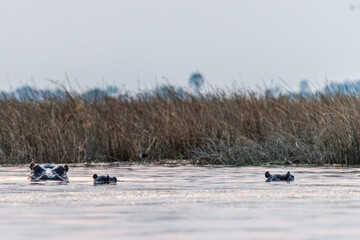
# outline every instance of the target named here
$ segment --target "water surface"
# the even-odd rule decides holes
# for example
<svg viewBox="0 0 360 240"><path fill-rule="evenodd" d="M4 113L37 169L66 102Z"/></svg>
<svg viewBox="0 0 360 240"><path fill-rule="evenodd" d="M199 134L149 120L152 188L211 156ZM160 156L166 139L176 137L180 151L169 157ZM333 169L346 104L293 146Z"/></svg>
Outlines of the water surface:
<svg viewBox="0 0 360 240"><path fill-rule="evenodd" d="M33 183L28 180L29 169L25 167L0 167L0 227L1 239L161 239L311 239L325 238L330 239L358 238L360 234L359 222L360 218L360 177L358 168L278 168L250 167L233 168L197 167L185 166L177 167L123 166L102 165L89 167L81 166L70 166L68 183L51 182ZM267 169L272 173L285 173L289 169L295 177L295 183L266 183L264 174ZM93 185L92 178L93 173L115 175L120 181L115 185Z"/></svg>

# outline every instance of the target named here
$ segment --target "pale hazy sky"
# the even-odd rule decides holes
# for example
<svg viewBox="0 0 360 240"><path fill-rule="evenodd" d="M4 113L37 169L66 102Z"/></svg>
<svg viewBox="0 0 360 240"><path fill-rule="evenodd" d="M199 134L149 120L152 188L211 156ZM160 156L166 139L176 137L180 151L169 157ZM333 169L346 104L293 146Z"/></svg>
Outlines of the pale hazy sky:
<svg viewBox="0 0 360 240"><path fill-rule="evenodd" d="M213 85L230 87L235 82L241 86L271 86L271 82L278 83L280 77L291 86L296 88L300 79L307 79L315 85L322 86L326 80L360 79L360 1L352 0L165 0L21 0L0 0L0 88L5 90L28 84L43 88L52 84L47 79L64 81L66 72L73 85L84 89L96 86L114 85L132 90L147 87L154 87L156 82L161 83L166 80L171 83L186 86L191 73L198 70L205 76L206 81Z"/></svg>

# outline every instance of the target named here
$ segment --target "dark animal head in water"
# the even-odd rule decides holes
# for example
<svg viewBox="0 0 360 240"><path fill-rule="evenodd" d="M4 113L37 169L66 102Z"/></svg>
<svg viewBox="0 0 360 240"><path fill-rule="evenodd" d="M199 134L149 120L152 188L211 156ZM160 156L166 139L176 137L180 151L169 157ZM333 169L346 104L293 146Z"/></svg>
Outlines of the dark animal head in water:
<svg viewBox="0 0 360 240"><path fill-rule="evenodd" d="M43 165L36 164L32 162L29 166L31 170L31 172L29 176L29 179L34 180L52 180L67 181L68 179L66 172L67 173L69 169L70 168L66 165L62 166L60 164L59 166L47 164L41 164Z"/></svg>
<svg viewBox="0 0 360 240"><path fill-rule="evenodd" d="M139 157L143 159L144 158L145 158L150 154L143 152L145 153L141 153L140 152Z"/></svg>
<svg viewBox="0 0 360 240"><path fill-rule="evenodd" d="M115 177L109 177L109 175L105 176L99 176L96 174L93 175L94 183L97 184L104 184L115 183L117 182L117 178Z"/></svg>
<svg viewBox="0 0 360 240"><path fill-rule="evenodd" d="M277 174L271 175L267 170L266 174L265 172L266 182L277 181L286 181L291 182L289 181L294 181L295 176L294 178L293 174L292 176L289 171L284 175Z"/></svg>

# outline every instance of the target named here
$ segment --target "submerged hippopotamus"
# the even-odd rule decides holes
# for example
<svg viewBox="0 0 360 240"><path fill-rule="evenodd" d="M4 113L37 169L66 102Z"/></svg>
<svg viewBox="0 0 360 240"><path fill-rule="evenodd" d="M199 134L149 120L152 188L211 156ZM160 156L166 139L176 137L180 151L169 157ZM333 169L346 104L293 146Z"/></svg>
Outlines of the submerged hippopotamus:
<svg viewBox="0 0 360 240"><path fill-rule="evenodd" d="M294 181L294 176L290 174L289 170L285 175L276 174L272 175L267 171L265 174L266 179L267 178L265 182L278 181Z"/></svg>
<svg viewBox="0 0 360 240"><path fill-rule="evenodd" d="M32 162L29 166L31 170L31 172L29 176L29 179L34 180L53 180L64 181L68 181L67 173L69 169L70 168L66 165L62 166L63 165L58 165L44 164L40 165Z"/></svg>
<svg viewBox="0 0 360 240"><path fill-rule="evenodd" d="M95 184L106 184L115 183L117 182L117 178L115 177L109 177L109 175L105 176L99 176L96 174L93 175L94 183Z"/></svg>

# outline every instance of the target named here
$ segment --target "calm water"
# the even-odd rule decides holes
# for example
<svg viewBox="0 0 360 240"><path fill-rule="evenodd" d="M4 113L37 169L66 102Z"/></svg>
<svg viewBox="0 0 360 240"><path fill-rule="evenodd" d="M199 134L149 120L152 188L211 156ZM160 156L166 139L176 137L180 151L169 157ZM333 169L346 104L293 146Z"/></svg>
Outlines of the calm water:
<svg viewBox="0 0 360 240"><path fill-rule="evenodd" d="M180 239L320 239L354 239L360 237L360 169L352 168L275 168L251 167L233 168L183 167L113 166L103 165L90 167L71 166L68 174L70 182L66 183L48 182L39 184L31 183L27 178L30 169L23 167L0 167L0 239ZM267 169L272 173L284 173L289 169L295 176L295 183L265 183L264 173ZM92 177L93 173L115 176L122 181L114 185L93 186Z"/></svg>

